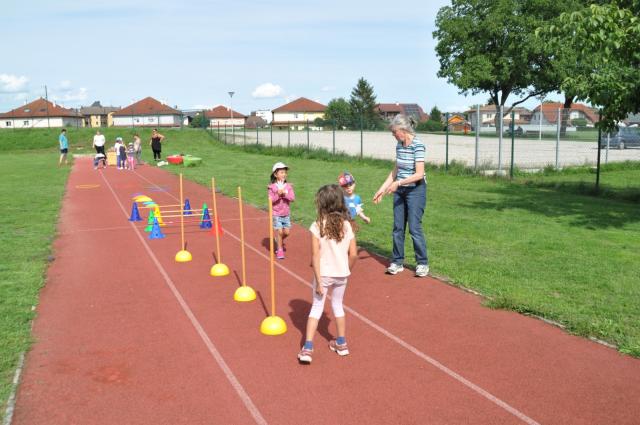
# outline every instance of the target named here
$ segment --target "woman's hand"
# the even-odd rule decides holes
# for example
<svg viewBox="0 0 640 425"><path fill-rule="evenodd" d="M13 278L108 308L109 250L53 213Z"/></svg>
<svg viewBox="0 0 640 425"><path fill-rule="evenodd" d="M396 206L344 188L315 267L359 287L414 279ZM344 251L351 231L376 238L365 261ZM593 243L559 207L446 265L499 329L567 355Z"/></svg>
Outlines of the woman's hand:
<svg viewBox="0 0 640 425"><path fill-rule="evenodd" d="M377 203L381 202L382 198L385 193L386 192L382 189L379 189L374 195L373 200L374 204L379 204Z"/></svg>
<svg viewBox="0 0 640 425"><path fill-rule="evenodd" d="M394 181L388 186L385 193L388 194L390 194L396 192L399 186L399 181Z"/></svg>
<svg viewBox="0 0 640 425"><path fill-rule="evenodd" d="M324 292L324 289L322 285L318 282L316 282L316 286L315 291L317 294L322 296Z"/></svg>

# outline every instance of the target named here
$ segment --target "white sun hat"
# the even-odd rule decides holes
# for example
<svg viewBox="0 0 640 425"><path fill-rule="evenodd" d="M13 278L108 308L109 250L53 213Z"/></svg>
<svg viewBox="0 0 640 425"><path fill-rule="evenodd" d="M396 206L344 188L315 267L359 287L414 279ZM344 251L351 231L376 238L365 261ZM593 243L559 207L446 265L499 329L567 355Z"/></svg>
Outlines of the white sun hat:
<svg viewBox="0 0 640 425"><path fill-rule="evenodd" d="M288 166L286 165L282 162L278 162L274 164L272 168L272 173L279 169L288 169Z"/></svg>

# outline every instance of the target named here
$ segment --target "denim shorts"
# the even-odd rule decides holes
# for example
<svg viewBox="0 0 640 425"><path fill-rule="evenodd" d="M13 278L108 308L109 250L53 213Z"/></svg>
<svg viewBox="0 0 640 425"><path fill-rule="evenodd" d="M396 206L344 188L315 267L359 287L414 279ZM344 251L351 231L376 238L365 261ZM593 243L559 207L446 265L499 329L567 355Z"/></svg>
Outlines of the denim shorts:
<svg viewBox="0 0 640 425"><path fill-rule="evenodd" d="M287 228L291 228L291 223L290 216L273 216L272 218L273 228L276 229Z"/></svg>

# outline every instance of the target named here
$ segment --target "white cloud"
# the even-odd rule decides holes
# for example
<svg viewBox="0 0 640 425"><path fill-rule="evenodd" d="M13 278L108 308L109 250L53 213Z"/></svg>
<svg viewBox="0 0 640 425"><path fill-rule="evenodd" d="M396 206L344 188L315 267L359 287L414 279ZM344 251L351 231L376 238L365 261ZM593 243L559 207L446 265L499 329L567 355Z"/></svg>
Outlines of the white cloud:
<svg viewBox="0 0 640 425"><path fill-rule="evenodd" d="M64 94L61 95L57 94L53 94L50 99L60 102L77 102L87 100L88 90L82 87L78 89L72 89L64 90Z"/></svg>
<svg viewBox="0 0 640 425"><path fill-rule="evenodd" d="M334 91L337 89L333 86L323 86L321 89L322 92L327 92Z"/></svg>
<svg viewBox="0 0 640 425"><path fill-rule="evenodd" d="M26 91L26 86L29 79L24 76L19 76L7 74L0 74L0 93L17 93Z"/></svg>
<svg viewBox="0 0 640 425"><path fill-rule="evenodd" d="M283 91L281 87L272 83L265 83L258 86L252 93L252 97L257 98L272 98L277 97L281 95Z"/></svg>

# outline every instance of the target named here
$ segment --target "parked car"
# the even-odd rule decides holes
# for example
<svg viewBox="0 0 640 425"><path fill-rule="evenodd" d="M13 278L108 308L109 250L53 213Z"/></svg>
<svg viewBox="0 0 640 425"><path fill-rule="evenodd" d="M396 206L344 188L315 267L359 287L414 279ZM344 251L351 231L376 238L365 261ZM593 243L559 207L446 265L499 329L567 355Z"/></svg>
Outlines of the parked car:
<svg viewBox="0 0 640 425"><path fill-rule="evenodd" d="M618 131L609 135L609 148L625 149L631 147L640 147L640 128L636 127L620 127ZM607 137L603 136L601 140L601 147L606 148L607 144Z"/></svg>
<svg viewBox="0 0 640 425"><path fill-rule="evenodd" d="M517 126L519 127L515 128L514 132L516 136L521 136L525 133L522 127L521 126ZM506 135L510 136L511 134L511 128L510 126L506 128L505 129L504 131Z"/></svg>

